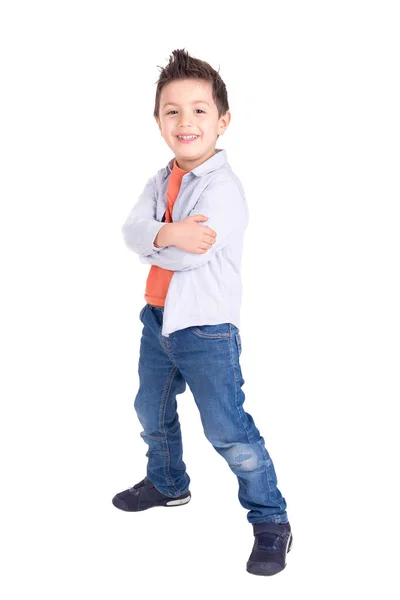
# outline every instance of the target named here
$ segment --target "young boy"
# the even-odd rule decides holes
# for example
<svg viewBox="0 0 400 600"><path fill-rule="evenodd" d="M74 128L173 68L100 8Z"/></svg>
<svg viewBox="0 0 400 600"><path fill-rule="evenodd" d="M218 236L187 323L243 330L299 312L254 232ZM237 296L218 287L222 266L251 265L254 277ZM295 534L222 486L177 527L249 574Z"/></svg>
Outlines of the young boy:
<svg viewBox="0 0 400 600"><path fill-rule="evenodd" d="M139 511L158 506L178 506L190 502L189 479L182 456L183 451L176 396L184 392L188 384L198 407L205 435L215 449L226 461L238 480L240 504L248 510L247 519L252 524L255 540L247 565L247 572L260 575L272 575L284 569L292 541L291 530L286 511L286 502L277 486L277 477L269 454L250 414L244 411L243 379L239 359L241 353L240 312L242 289L240 271L244 232L248 223L248 209L241 183L230 167L225 150L216 148L217 138L227 130L230 118L226 87L218 73L207 63L191 56L184 50L174 50L167 66L161 71L157 84L154 115L162 136L174 155L167 165L150 178L122 228L126 246L139 255L141 262L151 265L146 283L145 304L139 317L143 325L138 369L140 384L133 407L144 430L140 434L148 446L147 476L131 488L115 495L112 501L117 508L127 511Z"/></svg>

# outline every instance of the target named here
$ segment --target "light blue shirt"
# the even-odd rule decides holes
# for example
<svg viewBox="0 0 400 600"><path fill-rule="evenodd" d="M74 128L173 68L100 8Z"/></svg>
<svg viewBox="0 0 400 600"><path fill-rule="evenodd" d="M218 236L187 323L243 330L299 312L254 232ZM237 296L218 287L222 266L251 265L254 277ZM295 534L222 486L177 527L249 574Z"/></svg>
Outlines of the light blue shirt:
<svg viewBox="0 0 400 600"><path fill-rule="evenodd" d="M229 322L240 328L240 311L242 296L241 263L244 235L249 216L243 187L227 161L226 150L216 148L213 156L183 176L180 190L173 206L172 221L176 222L193 215L200 214L207 216L208 220L198 225L207 225L217 233L216 242L203 254L194 254L170 245L159 249L153 245L159 230L166 224L162 220L167 207L166 196L169 178L173 165L174 157L149 180L122 227L122 233L127 247L138 254L141 262L174 271L165 301L163 317L162 335L167 337L175 331L192 326L217 324Z"/></svg>

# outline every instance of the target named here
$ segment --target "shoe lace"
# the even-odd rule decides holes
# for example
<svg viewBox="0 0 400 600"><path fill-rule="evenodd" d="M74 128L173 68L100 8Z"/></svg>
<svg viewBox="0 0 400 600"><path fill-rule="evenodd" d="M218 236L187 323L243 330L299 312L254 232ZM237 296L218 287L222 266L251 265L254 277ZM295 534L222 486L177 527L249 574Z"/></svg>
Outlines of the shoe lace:
<svg viewBox="0 0 400 600"><path fill-rule="evenodd" d="M273 550L271 549L277 550L278 548L277 540L282 537L282 534L277 534L270 532L261 532L256 535L257 543L257 548L261 550Z"/></svg>
<svg viewBox="0 0 400 600"><path fill-rule="evenodd" d="M129 491L133 492L144 486L146 477L143 480L133 486L134 487L129 488Z"/></svg>

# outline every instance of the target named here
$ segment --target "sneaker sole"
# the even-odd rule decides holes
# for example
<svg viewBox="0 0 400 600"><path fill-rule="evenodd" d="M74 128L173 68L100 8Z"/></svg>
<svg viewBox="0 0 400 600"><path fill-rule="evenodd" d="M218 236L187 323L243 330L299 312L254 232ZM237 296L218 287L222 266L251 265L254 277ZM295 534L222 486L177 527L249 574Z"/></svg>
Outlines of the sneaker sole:
<svg viewBox="0 0 400 600"><path fill-rule="evenodd" d="M140 512L151 508L160 507L174 507L184 505L188 503L191 499L191 493L183 498L179 498L167 500L160 501L148 506L145 506L138 509L131 509L127 507L125 502L120 500L116 495L112 500L113 505L117 508L126 512Z"/></svg>
<svg viewBox="0 0 400 600"><path fill-rule="evenodd" d="M176 506L186 504L190 501L191 497L190 495L184 498L169 501L163 506Z"/></svg>
<svg viewBox="0 0 400 600"><path fill-rule="evenodd" d="M161 501L152 505L145 507L142 508L137 511L133 511L138 512L152 508L161 507L175 507L187 504L191 499L191 494L187 496L188 497L178 499L174 499L167 501Z"/></svg>

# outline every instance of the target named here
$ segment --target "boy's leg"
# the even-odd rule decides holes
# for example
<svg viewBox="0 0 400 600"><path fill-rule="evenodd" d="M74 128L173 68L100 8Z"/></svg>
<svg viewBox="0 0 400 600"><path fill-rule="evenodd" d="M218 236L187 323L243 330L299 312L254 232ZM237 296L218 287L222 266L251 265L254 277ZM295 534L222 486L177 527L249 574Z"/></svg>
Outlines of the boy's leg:
<svg viewBox="0 0 400 600"><path fill-rule="evenodd" d="M143 430L140 434L149 447L146 456L148 457L147 476L156 488L164 495L174 497L180 496L188 490L190 479L186 471L186 466L182 458L183 453L181 432L177 407L176 396L184 392L186 388L186 384L178 368L171 361L161 342L160 325L160 319L156 312L151 309L151 305L147 304L142 310L140 316L143 326L140 344L140 353L138 369L140 385L134 403L134 407Z"/></svg>
<svg viewBox="0 0 400 600"><path fill-rule="evenodd" d="M227 462L233 472L238 477L239 489L238 498L243 507L249 510L246 517L250 523L264 522L283 523L288 522L285 500L277 486L277 478L272 460L265 447L264 440L249 413L245 412L243 405L245 397L242 387L244 382L239 362L241 342L238 328L229 322L216 325L204 325L183 329L173 334L174 343L172 349L180 370L192 392L199 410L205 435L217 451Z"/></svg>

